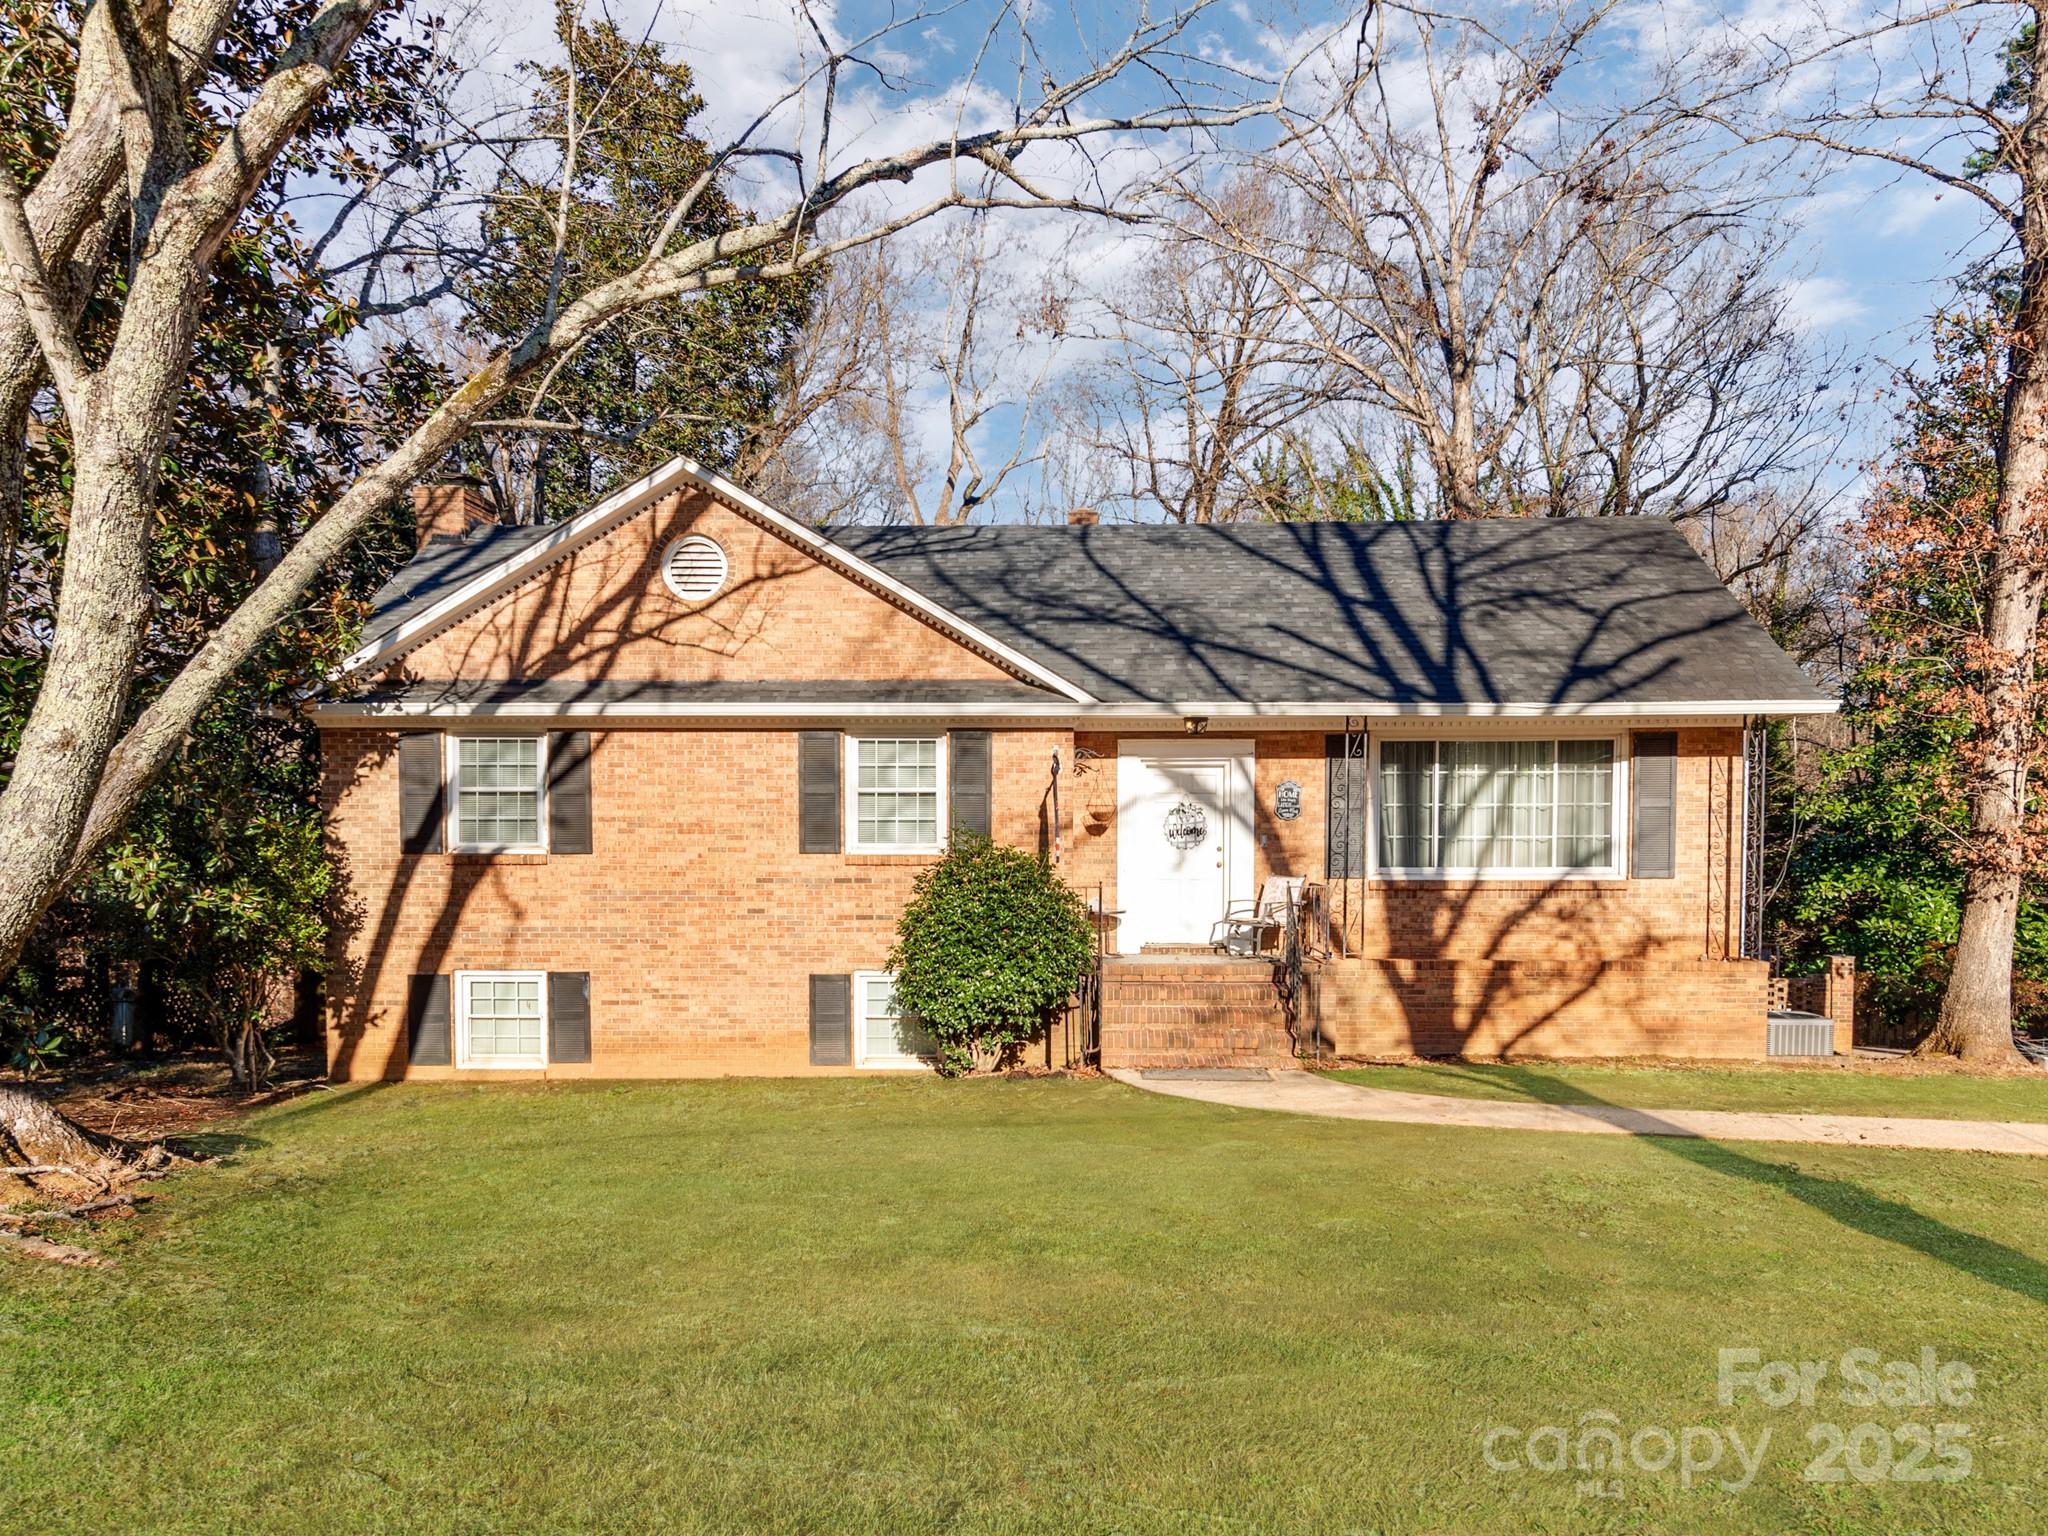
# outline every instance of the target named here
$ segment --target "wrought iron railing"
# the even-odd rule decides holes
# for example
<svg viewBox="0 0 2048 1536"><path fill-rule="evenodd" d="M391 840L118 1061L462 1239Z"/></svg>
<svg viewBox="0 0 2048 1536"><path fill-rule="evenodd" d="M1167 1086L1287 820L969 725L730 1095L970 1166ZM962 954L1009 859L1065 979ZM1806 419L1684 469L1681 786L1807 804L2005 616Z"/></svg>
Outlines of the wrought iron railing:
<svg viewBox="0 0 2048 1536"><path fill-rule="evenodd" d="M1104 907L1104 886L1094 885L1090 909L1094 934L1093 952L1079 980L1067 1012L1067 1058L1069 1062L1093 1066L1100 1065L1103 981L1104 964L1107 953L1107 926L1113 916Z"/></svg>
<svg viewBox="0 0 2048 1536"><path fill-rule="evenodd" d="M1327 863L1320 930L1323 939L1339 954L1356 954L1363 946L1365 915L1364 889L1369 801L1366 779L1367 741L1364 718L1350 716L1341 735L1330 738L1326 833Z"/></svg>
<svg viewBox="0 0 2048 1536"><path fill-rule="evenodd" d="M1768 735L1765 726L1760 723L1746 727L1743 741L1744 753L1742 836L1742 885L1740 955L1750 960L1768 957L1764 930L1767 893L1764 855L1767 808Z"/></svg>
<svg viewBox="0 0 2048 1536"><path fill-rule="evenodd" d="M1322 968L1330 953L1331 921L1327 887L1319 883L1305 883L1297 899L1289 904L1275 961L1274 978L1286 1025L1297 1055L1322 1061L1325 1045L1321 1000Z"/></svg>

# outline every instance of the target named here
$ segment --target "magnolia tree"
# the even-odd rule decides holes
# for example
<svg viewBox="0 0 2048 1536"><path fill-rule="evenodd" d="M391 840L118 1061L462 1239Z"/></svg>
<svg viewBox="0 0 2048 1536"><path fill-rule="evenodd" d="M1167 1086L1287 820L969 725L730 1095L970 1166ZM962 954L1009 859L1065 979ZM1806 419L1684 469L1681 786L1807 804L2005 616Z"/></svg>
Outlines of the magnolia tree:
<svg viewBox="0 0 2048 1536"><path fill-rule="evenodd" d="M935 97L907 77L923 33L941 23L957 34L972 13L957 6L902 12L864 36L842 36L805 0L790 13L800 46L782 89L711 153L703 171L664 208L650 210L639 260L579 290L566 280L580 118L572 102L558 116L554 259L532 325L482 357L333 500L146 708L130 711L129 684L151 599L147 572L159 467L184 410L189 364L223 242L326 105L338 73L366 38L410 22L397 0L330 0L282 10L299 25L257 78L216 79L212 70L237 10L232 0L106 0L83 12L62 140L27 190L0 165L0 349L13 381L37 369L69 429L74 465L66 548L44 675L0 802L0 973L11 969L40 914L116 832L219 690L372 519L486 420L521 415L563 361L645 305L800 278L837 256L953 210L1033 210L1135 220L1152 177L1116 168L1134 159L1163 172L1215 134L1271 113L1291 81L1206 63L1190 35L1215 0L1137 17L1110 37L1038 36L1031 8L989 4L985 29L957 50L961 75ZM0 1161L61 1162L100 1156L96 1143L51 1144L50 1117L17 1090L0 1090ZM75 326L80 263L95 268L112 248L125 257L123 310L111 337L88 353ZM755 209L735 225L692 239L693 211L746 170ZM206 133L194 132L200 95L217 107Z"/></svg>

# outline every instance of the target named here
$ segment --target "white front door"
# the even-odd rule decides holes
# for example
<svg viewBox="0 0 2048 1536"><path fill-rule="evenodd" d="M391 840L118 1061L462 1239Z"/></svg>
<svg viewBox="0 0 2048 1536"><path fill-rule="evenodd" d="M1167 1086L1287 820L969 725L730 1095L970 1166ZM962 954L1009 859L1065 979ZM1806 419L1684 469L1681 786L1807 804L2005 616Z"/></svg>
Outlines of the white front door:
<svg viewBox="0 0 2048 1536"><path fill-rule="evenodd" d="M1186 740L1135 740L1120 744L1118 764L1117 863L1118 950L1130 954L1149 944L1202 944L1210 941L1230 902L1252 899L1253 743L1194 738Z"/></svg>

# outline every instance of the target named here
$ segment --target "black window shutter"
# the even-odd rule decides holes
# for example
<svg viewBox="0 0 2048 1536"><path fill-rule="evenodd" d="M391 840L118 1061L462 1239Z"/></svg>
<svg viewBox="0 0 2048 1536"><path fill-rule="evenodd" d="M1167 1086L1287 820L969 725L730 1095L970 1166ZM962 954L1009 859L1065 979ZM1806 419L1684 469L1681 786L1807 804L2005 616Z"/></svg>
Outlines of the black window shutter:
<svg viewBox="0 0 2048 1536"><path fill-rule="evenodd" d="M548 977L549 1019L548 1059L552 1063L588 1063L591 1057L589 974L585 973L551 973Z"/></svg>
<svg viewBox="0 0 2048 1536"><path fill-rule="evenodd" d="M591 854L592 848L590 769L591 734L586 731L550 732L548 745L549 849L554 854Z"/></svg>
<svg viewBox="0 0 2048 1536"><path fill-rule="evenodd" d="M402 852L413 854L442 852L445 818L443 780L444 745L442 732L402 732L398 739L400 785L400 823Z"/></svg>
<svg viewBox="0 0 2048 1536"><path fill-rule="evenodd" d="M1632 871L1636 878L1673 878L1675 874L1675 842L1677 737L1675 732L1640 732L1633 735L1632 774L1634 808L1633 821Z"/></svg>
<svg viewBox="0 0 2048 1536"><path fill-rule="evenodd" d="M408 1009L409 1060L411 1065L448 1065L451 1061L451 979L447 974L413 975L409 980Z"/></svg>
<svg viewBox="0 0 2048 1536"><path fill-rule="evenodd" d="M851 1064L851 1003L852 979L850 975L814 974L810 976L810 1064L822 1066L845 1066Z"/></svg>
<svg viewBox="0 0 2048 1536"><path fill-rule="evenodd" d="M985 731L955 731L950 734L949 782L952 826L986 836L992 834L992 735Z"/></svg>
<svg viewBox="0 0 2048 1536"><path fill-rule="evenodd" d="M838 732L808 731L799 733L799 805L801 853L837 853L841 851L841 829L840 782L841 738Z"/></svg>
<svg viewBox="0 0 2048 1536"><path fill-rule="evenodd" d="M1326 879L1364 878L1367 810L1364 735L1326 734Z"/></svg>

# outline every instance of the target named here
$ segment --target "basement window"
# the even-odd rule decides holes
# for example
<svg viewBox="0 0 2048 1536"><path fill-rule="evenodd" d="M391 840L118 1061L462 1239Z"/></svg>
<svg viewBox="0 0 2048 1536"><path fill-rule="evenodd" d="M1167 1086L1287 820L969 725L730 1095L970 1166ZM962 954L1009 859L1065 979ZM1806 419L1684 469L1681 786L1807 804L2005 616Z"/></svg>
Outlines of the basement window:
<svg viewBox="0 0 2048 1536"><path fill-rule="evenodd" d="M542 972L461 972L456 975L457 1066L467 1068L541 1068L547 1065L545 1037L546 975Z"/></svg>
<svg viewBox="0 0 2048 1536"><path fill-rule="evenodd" d="M937 1046L919 1018L896 1011L894 976L885 972L864 972L854 975L855 1031L855 1066L866 1069L911 1070L930 1068L937 1055Z"/></svg>

